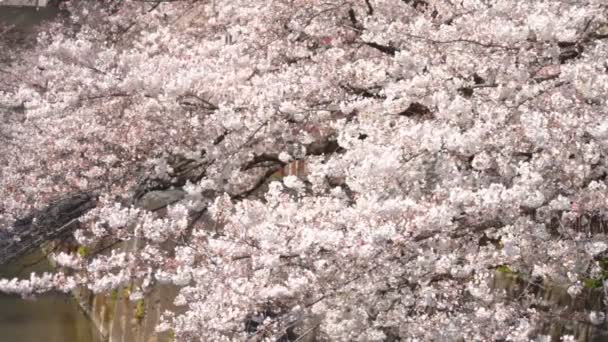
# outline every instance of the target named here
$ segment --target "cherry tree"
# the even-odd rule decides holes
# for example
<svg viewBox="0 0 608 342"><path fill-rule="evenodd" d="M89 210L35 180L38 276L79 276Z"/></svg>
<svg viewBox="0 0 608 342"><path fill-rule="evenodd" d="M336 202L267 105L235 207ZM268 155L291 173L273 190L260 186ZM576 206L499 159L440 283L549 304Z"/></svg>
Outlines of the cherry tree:
<svg viewBox="0 0 608 342"><path fill-rule="evenodd" d="M39 34L37 47L27 52L7 70L0 96L3 109L0 187L2 219L8 223L68 192L89 191L99 195L97 206L81 219L81 228L73 234L80 245L93 246L105 240L140 240L143 246L136 252L89 256L58 254L55 261L75 271L0 282L2 291L29 293L82 286L102 293L138 280L137 298L159 283L171 283L181 288L174 302L184 310L167 314L159 330L172 329L179 341L283 340L378 341L411 340L542 340L539 324L557 314L541 309L542 301L526 291L518 299L507 298L491 287L497 270L514 274L534 288L546 280L566 287L572 299L607 287L605 226L608 124L605 95L608 91L606 2L598 0L574 1L391 0L335 1L302 0L162 1L65 2L66 17ZM184 189L185 197L162 213L144 210L135 204L147 192L170 187ZM603 324L603 308L579 319L594 324ZM300 162L298 172L279 172Z"/></svg>

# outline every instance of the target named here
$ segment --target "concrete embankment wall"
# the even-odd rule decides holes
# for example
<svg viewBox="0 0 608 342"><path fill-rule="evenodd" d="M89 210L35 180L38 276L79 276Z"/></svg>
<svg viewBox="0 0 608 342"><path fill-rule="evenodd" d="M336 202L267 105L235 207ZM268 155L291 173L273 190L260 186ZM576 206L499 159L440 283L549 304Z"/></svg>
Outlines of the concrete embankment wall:
<svg viewBox="0 0 608 342"><path fill-rule="evenodd" d="M163 312L167 310L174 311L173 300L177 292L176 287L168 285L157 285L141 299L133 301L129 300L129 296L138 283L134 283L106 293L96 294L85 288L79 288L71 293L84 312L90 319L99 332L103 340L109 342L172 342L173 338L171 332L157 333L155 329ZM69 246L62 242L55 241L47 244L42 248L46 255L52 250L56 252L62 250L74 252L74 246ZM131 251L138 246L134 240L120 243L105 251Z"/></svg>
<svg viewBox="0 0 608 342"><path fill-rule="evenodd" d="M150 292L145 293L142 299L130 301L129 294L140 284L135 282L107 293L95 294L84 288L80 288L74 291L73 295L84 311L88 315L103 337L109 342L171 342L173 338L171 332L157 333L156 328L163 313L168 310L174 312L180 310L173 305L173 301L177 293L177 288L172 285L156 284ZM156 211L183 198L185 193L175 188L163 191L152 191L144 195L138 202L138 206L145 210ZM94 248L102 254L108 254L112 251L119 252L134 253L141 245L136 239L117 243L110 241ZM56 241L45 244L43 248L47 255L52 251L80 252L85 257L91 257L96 251L79 250L79 246L71 246L64 241L60 242Z"/></svg>

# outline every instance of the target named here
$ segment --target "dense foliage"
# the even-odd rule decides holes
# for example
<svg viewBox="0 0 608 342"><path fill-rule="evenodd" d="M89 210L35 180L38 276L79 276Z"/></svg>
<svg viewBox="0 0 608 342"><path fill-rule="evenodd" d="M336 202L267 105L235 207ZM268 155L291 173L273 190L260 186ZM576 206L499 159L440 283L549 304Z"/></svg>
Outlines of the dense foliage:
<svg viewBox="0 0 608 342"><path fill-rule="evenodd" d="M533 283L542 278L566 286L573 299L589 287L604 288L603 259L608 248L602 216L607 206L608 84L607 6L604 0L559 1L338 0L122 1L72 1L63 4L70 15L39 34L39 45L2 71L0 143L0 216L8 230L13 220L65 193L94 190L101 198L74 236L82 246L95 246L101 239L142 240L139 251L93 256L58 254L56 260L78 272L34 277L28 281L1 281L3 291L31 292L82 285L100 293L139 280L135 300L160 281L181 287L175 303L184 309L167 315L159 329L173 329L178 340L218 341L295 339L314 334L318 340L338 341L429 340L527 340L541 337L536 325L552 313L538 309L534 295L509 301L490 287L496 270L517 272ZM187 196L161 214L134 207L129 198L147 184L183 187ZM279 178L275 172L297 159L305 163L305 170ZM197 174L178 178L176 160L196 165ZM580 318L595 324L603 323L602 311Z"/></svg>

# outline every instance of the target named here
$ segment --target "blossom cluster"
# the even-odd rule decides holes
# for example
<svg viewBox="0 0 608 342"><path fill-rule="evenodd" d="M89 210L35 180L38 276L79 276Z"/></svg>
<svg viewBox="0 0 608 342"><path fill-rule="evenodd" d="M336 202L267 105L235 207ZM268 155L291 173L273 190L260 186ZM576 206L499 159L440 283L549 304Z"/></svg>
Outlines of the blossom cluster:
<svg viewBox="0 0 608 342"><path fill-rule="evenodd" d="M79 244L93 246L108 239L140 241L136 250L78 258L60 254L55 259L76 272L73 278L46 275L26 282L0 281L1 290L35 292L49 288L82 285L100 293L138 280L143 294L157 283L171 283L180 289L174 303L184 309L167 315L158 329L172 329L178 340L213 341L303 339L309 334L328 341L441 340L525 340L546 338L536 328L547 316L536 297L505 298L491 285L498 269L531 282L540 279L564 286L575 299L593 279L603 288L607 242L604 230L570 224L586 216L601 223L608 204L606 190L608 130L606 94L608 90L607 4L600 0L568 1L397 1L240 0L151 3L125 0L114 2L66 2L69 17L40 34L38 46L11 66L12 73L23 77L0 91L2 108L24 104L21 111L6 112L0 131L3 151L0 155L0 215L9 221L47 203L52 196L73 190L101 192L100 204L82 219L82 229L75 234ZM133 207L128 198L142 173L185 189L186 196L160 213ZM200 175L179 183L170 159L177 154L206 168ZM307 163L304 174L275 177L279 170L295 160ZM605 313L593 311L586 320L600 325Z"/></svg>

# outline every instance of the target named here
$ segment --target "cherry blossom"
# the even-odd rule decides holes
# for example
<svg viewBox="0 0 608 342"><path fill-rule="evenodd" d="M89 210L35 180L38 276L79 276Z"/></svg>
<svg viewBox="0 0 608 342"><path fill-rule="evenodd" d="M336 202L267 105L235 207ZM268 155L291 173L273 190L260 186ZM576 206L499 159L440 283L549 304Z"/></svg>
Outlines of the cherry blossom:
<svg viewBox="0 0 608 342"><path fill-rule="evenodd" d="M75 240L91 250L110 241L135 242L132 251L113 250L80 258L58 253L56 262L73 270L0 282L2 291L28 294L83 286L99 293L134 283L139 287L132 299L139 299L157 283L176 285L178 313L166 312L158 330L172 330L179 341L298 340L310 336L330 341L437 340L541 340L546 337L537 329L548 316L531 293L511 299L495 287L496 274L560 284L574 300L591 288L604 289L606 182L608 124L605 120L608 46L601 32L608 11L603 1L405 1L391 0L339 1L296 0L170 1L64 2L68 16L46 27L33 50L23 52L0 84L1 124L0 221L8 230L13 221L49 203L55 196L79 190L99 193L98 205L83 217ZM183 197L161 210L149 211L138 204L148 192L183 188ZM595 325L604 321L605 312L586 312L584 320ZM281 173L294 162L306 172Z"/></svg>

